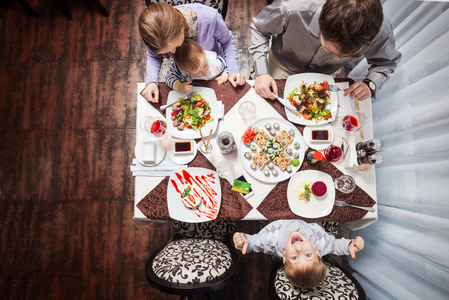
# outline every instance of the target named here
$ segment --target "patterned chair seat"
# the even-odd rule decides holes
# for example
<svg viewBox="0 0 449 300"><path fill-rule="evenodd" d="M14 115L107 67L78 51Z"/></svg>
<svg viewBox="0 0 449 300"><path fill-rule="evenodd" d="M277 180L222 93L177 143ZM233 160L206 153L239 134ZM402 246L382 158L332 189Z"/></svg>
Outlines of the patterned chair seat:
<svg viewBox="0 0 449 300"><path fill-rule="evenodd" d="M297 300L316 299L316 300L323 299L329 300L332 299L343 299L347 300L354 299L366 299L366 295L363 289L356 279L349 273L340 267L337 263L333 264L324 261L328 268L327 274L324 280L319 286L312 289L302 289L295 287L290 283L285 274L285 267L281 264L274 268L270 276L270 283L269 288L272 299L280 299L284 300L293 299Z"/></svg>
<svg viewBox="0 0 449 300"><path fill-rule="evenodd" d="M183 295L209 294L223 287L231 281L236 269L235 262L237 261L235 251L230 242L230 238L223 241L200 238L183 238L179 235L175 235L174 240L161 247L151 255L146 265L146 275L149 282L152 286L166 293L172 294Z"/></svg>

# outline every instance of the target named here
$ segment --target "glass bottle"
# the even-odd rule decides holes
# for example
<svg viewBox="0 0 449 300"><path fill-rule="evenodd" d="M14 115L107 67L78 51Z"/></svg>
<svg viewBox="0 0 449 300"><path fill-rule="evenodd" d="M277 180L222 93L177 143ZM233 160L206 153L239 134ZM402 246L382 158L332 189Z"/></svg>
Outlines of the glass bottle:
<svg viewBox="0 0 449 300"><path fill-rule="evenodd" d="M357 160L359 165L366 164L380 164L383 160L383 159L382 155L378 152L376 152L376 153L368 155L362 157L358 157Z"/></svg>
<svg viewBox="0 0 449 300"><path fill-rule="evenodd" d="M306 158L309 164L315 164L323 160L323 154L321 152L317 151L314 151L312 150L307 153Z"/></svg>
<svg viewBox="0 0 449 300"><path fill-rule="evenodd" d="M371 139L363 142L359 142L356 146L356 150L365 150L366 152L367 153L376 151L380 149L381 145L381 144L380 140L376 139Z"/></svg>

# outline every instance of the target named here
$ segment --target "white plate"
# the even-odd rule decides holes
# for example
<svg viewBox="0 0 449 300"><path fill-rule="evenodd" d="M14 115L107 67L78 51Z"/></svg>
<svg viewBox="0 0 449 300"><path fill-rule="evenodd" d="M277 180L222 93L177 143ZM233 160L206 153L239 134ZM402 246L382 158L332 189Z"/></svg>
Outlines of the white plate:
<svg viewBox="0 0 449 300"><path fill-rule="evenodd" d="M290 180L287 189L287 197L290 209L296 215L307 218L320 218L329 215L333 209L335 198L335 190L333 180L331 176L323 172L315 170L307 170L296 173ZM327 194L323 197L319 199L312 195L309 203L306 204L304 200L298 200L295 190L299 190L303 183L309 181L309 180L313 182L318 181L323 181L327 187Z"/></svg>
<svg viewBox="0 0 449 300"><path fill-rule="evenodd" d="M191 91L198 91L204 99L208 102L211 109L211 116L214 120L205 124L201 129L203 136L209 136L210 131L212 128L212 133L215 132L221 112L221 109L217 101L216 95L214 90L210 88L200 87L193 87ZM185 139L194 139L201 138L200 132L193 129L189 129L179 130L173 126L173 122L171 120L172 107L171 106L166 109L167 129L171 136L176 138ZM185 96L185 94L174 90L171 90L168 96L167 103L175 99Z"/></svg>
<svg viewBox="0 0 449 300"><path fill-rule="evenodd" d="M284 98L287 99L289 95L293 90L295 86L298 87L302 79L305 83L312 84L316 81L319 83L324 81L328 81L329 85L335 85L335 81L333 77L328 75L316 73L304 73L292 75L287 78L284 90ZM331 92L331 103L326 108L331 110L332 117L327 120L322 120L317 124L315 120L310 119L300 118L291 111L289 109L285 109L286 114L288 120L294 123L302 125L309 125L314 126L333 121L336 117L338 112L338 92Z"/></svg>
<svg viewBox="0 0 449 300"><path fill-rule="evenodd" d="M148 166L154 166L158 164L163 160L165 156L166 150L159 139L147 136L146 136L141 140L136 142L135 152L135 156L138 161L143 165ZM155 163L151 164L145 163L142 162L141 158L143 142L149 142L152 141L155 143L155 150L156 154Z"/></svg>
<svg viewBox="0 0 449 300"><path fill-rule="evenodd" d="M323 125L315 126L305 126L304 130L303 131L303 135L305 142L308 146L314 150L319 150L317 151L323 150L329 147L332 143L334 139L335 135L332 126L329 124L321 124ZM323 142L316 142L312 140L312 130L328 130L329 132L330 137L329 141Z"/></svg>
<svg viewBox="0 0 449 300"><path fill-rule="evenodd" d="M243 134L249 127L263 129L266 131L265 124L270 123L272 127L274 123L279 123L281 129L289 130L294 129L294 134L293 141L284 149L293 148L293 153L298 152L300 164L296 167L292 167L292 172L282 171L276 166L275 167L278 171L277 177L270 173L269 176L264 175L263 170L267 168L267 163L262 170L257 167L255 171L251 167L252 160L245 157L245 153L249 151L253 153L257 152L261 149L257 146L257 151L253 152L248 146L246 146L241 138L238 149L238 155L241 163L246 171L255 178L263 182L273 183L280 182L289 178L298 171L304 161L305 151L307 147L301 134L296 127L285 119L275 118L265 118L257 121L252 124L241 133ZM300 142L300 148L296 149L292 146L296 142ZM293 159L293 154L288 156Z"/></svg>
<svg viewBox="0 0 449 300"><path fill-rule="evenodd" d="M221 188L218 174L214 171L202 168L186 168L181 170L174 170L170 176L167 191L167 201L169 214L171 218L181 221L193 223L204 222L214 220L218 215L221 203ZM201 189L204 195L206 200L194 209L189 209L182 203L181 194L189 185L192 189Z"/></svg>
<svg viewBox="0 0 449 300"><path fill-rule="evenodd" d="M185 142L186 140L177 139L173 139L168 149L167 150L168 156L174 163L181 164L186 164L192 161L195 157L197 153L197 146L194 140L191 140L192 149L192 153L190 154L175 154L174 151L174 146L175 142Z"/></svg>

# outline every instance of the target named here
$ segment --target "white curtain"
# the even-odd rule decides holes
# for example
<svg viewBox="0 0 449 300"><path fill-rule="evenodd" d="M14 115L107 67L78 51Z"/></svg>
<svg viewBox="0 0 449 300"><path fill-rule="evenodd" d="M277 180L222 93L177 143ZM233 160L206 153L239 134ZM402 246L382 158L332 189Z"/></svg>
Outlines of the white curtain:
<svg viewBox="0 0 449 300"><path fill-rule="evenodd" d="M449 8L449 3L433 1L387 0L383 2L385 14L393 24L396 40L396 48L404 55L397 70L379 92L377 98L373 103L374 136L382 141L384 162L376 168L377 192L379 212L379 218L377 222L363 229L351 233L351 238L360 235L365 239L365 247L350 264L356 271L355 275L366 291L369 299L445 299L449 299ZM366 62L361 62L350 76L362 76L367 67Z"/></svg>

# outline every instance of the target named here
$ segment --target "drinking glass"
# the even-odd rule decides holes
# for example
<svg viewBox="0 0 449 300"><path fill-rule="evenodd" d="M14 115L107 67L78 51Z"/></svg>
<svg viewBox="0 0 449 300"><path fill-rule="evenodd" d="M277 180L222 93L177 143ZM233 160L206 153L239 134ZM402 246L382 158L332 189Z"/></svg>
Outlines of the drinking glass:
<svg viewBox="0 0 449 300"><path fill-rule="evenodd" d="M336 189L341 192L346 194L350 193L354 190L356 185L353 177L349 175L341 175L341 176L335 179L334 184Z"/></svg>
<svg viewBox="0 0 449 300"><path fill-rule="evenodd" d="M341 118L341 120L340 125L343 130L350 132L356 132L362 128L366 123L366 116L363 112L359 111L355 111L355 112L348 114Z"/></svg>
<svg viewBox="0 0 449 300"><path fill-rule="evenodd" d="M334 145L330 145L327 149L324 150L324 155L327 160L331 162L337 162L341 157L343 152L339 146Z"/></svg>
<svg viewBox="0 0 449 300"><path fill-rule="evenodd" d="M167 126L165 121L164 119L152 116L144 116L140 122L140 125L143 131L157 138L161 138L165 135Z"/></svg>
<svg viewBox="0 0 449 300"><path fill-rule="evenodd" d="M228 160L223 160L219 162L216 167L216 170L219 176L228 180L229 181L231 181L234 174L234 165Z"/></svg>
<svg viewBox="0 0 449 300"><path fill-rule="evenodd" d="M212 152L213 148L212 144L210 142L208 145L206 150L205 143L202 141L200 141L198 147L200 151L204 154L208 154Z"/></svg>
<svg viewBox="0 0 449 300"><path fill-rule="evenodd" d="M254 103L249 101L243 101L239 106L239 113L243 119L248 120L254 119L256 111L256 107Z"/></svg>

